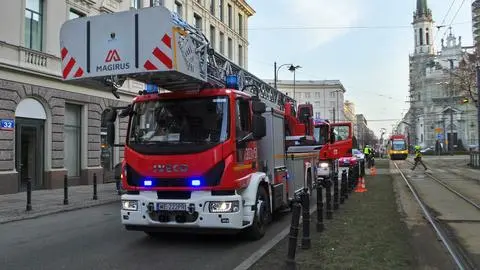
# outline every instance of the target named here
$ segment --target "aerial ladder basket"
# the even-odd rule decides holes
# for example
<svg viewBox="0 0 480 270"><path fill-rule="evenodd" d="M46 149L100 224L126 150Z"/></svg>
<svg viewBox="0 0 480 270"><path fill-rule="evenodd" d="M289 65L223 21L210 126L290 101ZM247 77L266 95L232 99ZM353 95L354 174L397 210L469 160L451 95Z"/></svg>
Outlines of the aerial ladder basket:
<svg viewBox="0 0 480 270"><path fill-rule="evenodd" d="M154 85L170 91L198 91L203 89L223 87L230 88L229 81L237 84L239 90L245 90L258 97L269 106L283 111L285 102L291 102L296 105L294 100L240 67L212 49L208 40L201 31L187 23L163 6L154 7L73 19L66 22L61 26L60 41L62 64L62 76L64 80L77 85L110 91L118 98L117 90L122 87L127 78L150 85Z"/></svg>

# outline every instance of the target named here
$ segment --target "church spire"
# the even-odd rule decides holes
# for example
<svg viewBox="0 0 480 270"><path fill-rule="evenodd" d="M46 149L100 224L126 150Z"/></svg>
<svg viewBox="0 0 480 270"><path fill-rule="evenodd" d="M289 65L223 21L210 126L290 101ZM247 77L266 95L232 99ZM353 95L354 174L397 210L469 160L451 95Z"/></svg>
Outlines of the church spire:
<svg viewBox="0 0 480 270"><path fill-rule="evenodd" d="M417 0L417 8L416 12L418 16L420 16L426 14L428 9L427 4L427 0Z"/></svg>
<svg viewBox="0 0 480 270"><path fill-rule="evenodd" d="M416 9L413 15L413 23L415 42L415 54L426 54L430 55L434 53L434 44L433 38L434 24L432 15L431 11L428 7L427 0L417 0L417 4Z"/></svg>
<svg viewBox="0 0 480 270"><path fill-rule="evenodd" d="M421 20L432 20L432 15L431 11L428 7L427 2L427 0L417 0L416 10L414 13L414 22Z"/></svg>

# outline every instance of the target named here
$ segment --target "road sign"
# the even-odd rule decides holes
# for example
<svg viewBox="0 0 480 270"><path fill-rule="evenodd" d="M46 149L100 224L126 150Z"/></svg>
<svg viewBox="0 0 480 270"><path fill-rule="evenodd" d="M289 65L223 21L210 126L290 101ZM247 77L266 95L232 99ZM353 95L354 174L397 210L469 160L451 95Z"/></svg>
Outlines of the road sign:
<svg viewBox="0 0 480 270"><path fill-rule="evenodd" d="M439 140L443 140L443 134L439 133L441 134L437 134L436 138Z"/></svg>
<svg viewBox="0 0 480 270"><path fill-rule="evenodd" d="M434 129L435 133L440 133L444 130L441 128L436 128Z"/></svg>
<svg viewBox="0 0 480 270"><path fill-rule="evenodd" d="M13 119L0 119L0 130L14 130L15 126L15 120Z"/></svg>

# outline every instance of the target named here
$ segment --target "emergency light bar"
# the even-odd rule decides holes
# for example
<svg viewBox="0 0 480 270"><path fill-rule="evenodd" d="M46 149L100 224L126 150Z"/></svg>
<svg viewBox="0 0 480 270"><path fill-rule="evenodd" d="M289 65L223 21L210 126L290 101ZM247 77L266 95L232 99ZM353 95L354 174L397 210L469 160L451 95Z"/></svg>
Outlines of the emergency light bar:
<svg viewBox="0 0 480 270"><path fill-rule="evenodd" d="M227 74L225 84L226 82L226 88L230 88L232 89L239 90L239 85L238 76L234 75L228 75Z"/></svg>
<svg viewBox="0 0 480 270"><path fill-rule="evenodd" d="M157 93L158 91L158 86L154 84L145 84L145 92L150 93Z"/></svg>

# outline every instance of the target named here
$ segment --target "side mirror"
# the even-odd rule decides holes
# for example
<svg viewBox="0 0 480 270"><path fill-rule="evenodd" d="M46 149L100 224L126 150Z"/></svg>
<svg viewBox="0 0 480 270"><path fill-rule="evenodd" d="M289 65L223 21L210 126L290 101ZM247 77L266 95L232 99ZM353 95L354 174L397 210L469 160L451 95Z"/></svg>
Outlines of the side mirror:
<svg viewBox="0 0 480 270"><path fill-rule="evenodd" d="M106 124L107 130L107 142L109 146L113 146L115 141L115 124L112 122L107 122L107 126Z"/></svg>
<svg viewBox="0 0 480 270"><path fill-rule="evenodd" d="M260 115L266 111L266 107L265 103L262 102L257 100L253 100L252 105L252 109L254 114L256 114Z"/></svg>
<svg viewBox="0 0 480 270"><path fill-rule="evenodd" d="M266 136L266 120L263 116L256 114L253 115L252 124L252 129L253 137L256 139L260 139Z"/></svg>
<svg viewBox="0 0 480 270"><path fill-rule="evenodd" d="M111 122L115 122L117 117L117 113L115 109L109 108L107 108L103 111L102 116L102 122L106 124L106 123Z"/></svg>

